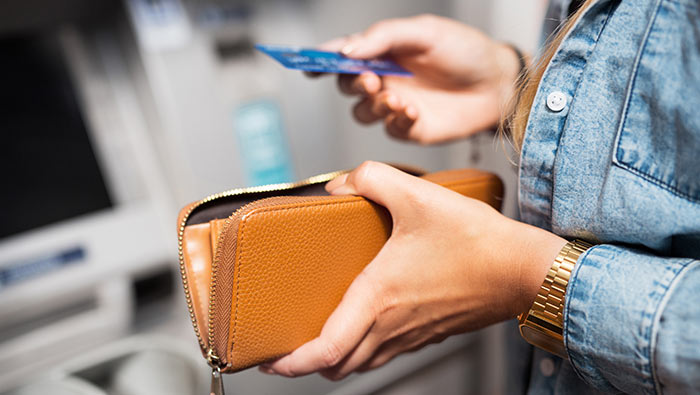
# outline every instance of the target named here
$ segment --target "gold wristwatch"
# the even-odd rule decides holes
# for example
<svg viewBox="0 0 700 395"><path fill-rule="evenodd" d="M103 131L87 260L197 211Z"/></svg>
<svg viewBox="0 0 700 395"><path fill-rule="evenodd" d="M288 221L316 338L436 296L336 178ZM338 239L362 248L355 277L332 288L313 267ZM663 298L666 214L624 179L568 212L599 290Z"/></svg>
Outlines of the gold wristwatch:
<svg viewBox="0 0 700 395"><path fill-rule="evenodd" d="M518 316L521 336L531 344L564 358L568 359L563 341L563 311L566 291L571 272L580 255L593 246L589 243L579 240L575 240L566 244L557 256L544 281L529 311Z"/></svg>

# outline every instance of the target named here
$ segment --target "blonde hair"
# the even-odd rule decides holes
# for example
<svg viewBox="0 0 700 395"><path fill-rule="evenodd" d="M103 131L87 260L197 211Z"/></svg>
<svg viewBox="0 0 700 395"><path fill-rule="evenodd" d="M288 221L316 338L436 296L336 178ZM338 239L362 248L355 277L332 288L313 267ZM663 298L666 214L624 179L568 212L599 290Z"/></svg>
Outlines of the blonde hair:
<svg viewBox="0 0 700 395"><path fill-rule="evenodd" d="M510 116L504 119L503 129L510 132L510 137L513 145L519 151L522 147L530 112L539 84L548 65L562 42L564 38L584 12L595 0L586 0L579 8L553 35L544 51L534 66L526 69L517 83L516 95L512 98Z"/></svg>

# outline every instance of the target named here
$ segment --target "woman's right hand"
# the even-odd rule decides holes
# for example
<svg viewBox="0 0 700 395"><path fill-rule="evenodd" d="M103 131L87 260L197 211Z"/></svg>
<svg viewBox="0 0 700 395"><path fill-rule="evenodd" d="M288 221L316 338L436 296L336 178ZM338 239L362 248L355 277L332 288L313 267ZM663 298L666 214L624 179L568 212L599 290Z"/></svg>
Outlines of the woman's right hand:
<svg viewBox="0 0 700 395"><path fill-rule="evenodd" d="M507 45L494 41L480 31L446 18L430 15L423 15L415 17L380 21L361 33L331 41L321 46L325 50L340 51L349 57L361 59L388 56L413 73L414 77L378 76L370 71L359 75L340 75L338 81L341 92L361 96L353 111L355 117L359 122L369 124L383 119L387 132L392 136L425 144L438 143L469 136L477 132L494 128L498 123L514 88L520 65L517 54Z"/></svg>

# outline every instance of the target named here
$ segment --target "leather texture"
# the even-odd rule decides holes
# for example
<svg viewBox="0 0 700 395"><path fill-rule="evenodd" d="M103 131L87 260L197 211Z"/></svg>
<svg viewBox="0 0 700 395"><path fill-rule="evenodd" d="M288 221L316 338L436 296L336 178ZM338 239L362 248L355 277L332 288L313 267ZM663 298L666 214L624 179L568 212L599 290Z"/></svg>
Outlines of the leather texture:
<svg viewBox="0 0 700 395"><path fill-rule="evenodd" d="M201 338L226 365L221 372L233 372L253 366L285 354L317 336L326 320L340 301L345 291L353 280L381 249L391 233L391 218L385 209L361 197L351 196L282 196L259 200L241 208L229 218L216 219L206 223L186 226L183 240L185 273ZM481 200L499 209L504 189L499 178L492 174L472 169L444 171L427 175L423 177L466 196ZM206 342L210 284L213 297L212 345Z"/></svg>
<svg viewBox="0 0 700 395"><path fill-rule="evenodd" d="M183 247L185 260L185 268L192 299L192 307L198 324L199 335L206 339L206 331L208 323L208 314L209 288L211 279L212 251L211 235L216 234L211 231L210 223L204 223L184 227Z"/></svg>

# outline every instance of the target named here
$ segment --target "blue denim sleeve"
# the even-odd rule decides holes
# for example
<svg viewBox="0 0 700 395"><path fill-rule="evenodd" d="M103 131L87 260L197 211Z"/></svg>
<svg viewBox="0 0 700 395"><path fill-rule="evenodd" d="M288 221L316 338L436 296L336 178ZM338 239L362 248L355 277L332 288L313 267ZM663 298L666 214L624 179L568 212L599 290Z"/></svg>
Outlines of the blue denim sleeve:
<svg viewBox="0 0 700 395"><path fill-rule="evenodd" d="M567 293L564 315L564 341L573 367L582 378L596 388L608 391L622 391L628 393L698 393L700 387L700 261L684 258L664 258L644 251L610 245L599 245L588 250L579 260L572 273Z"/></svg>

